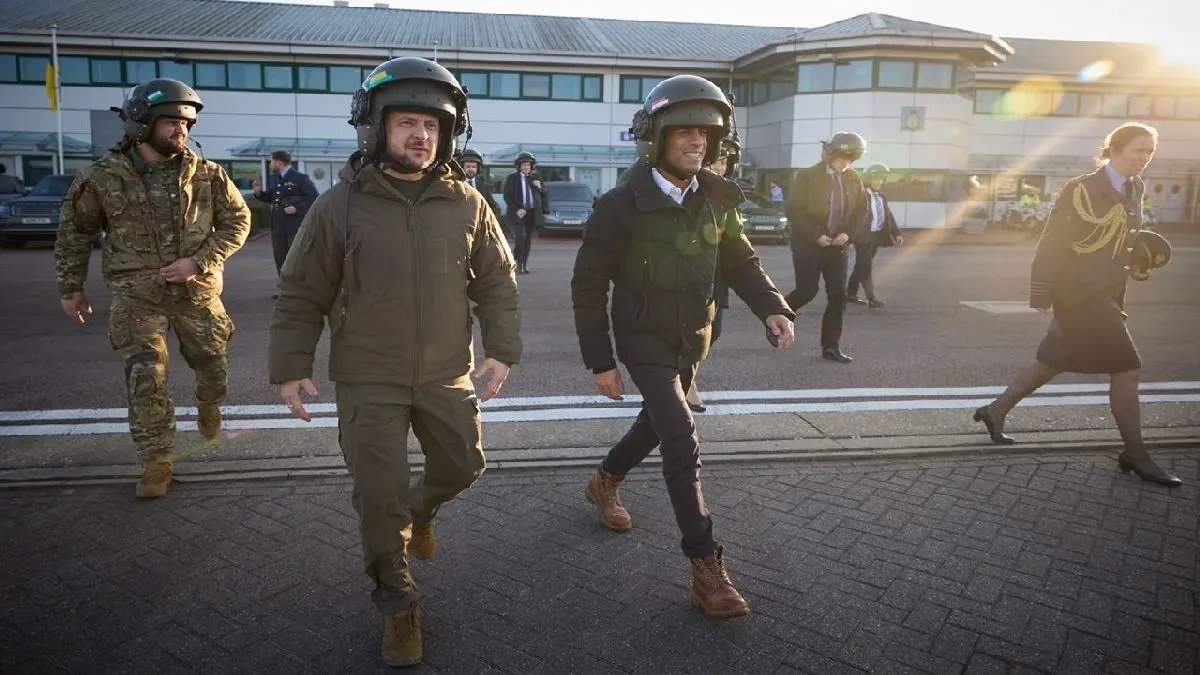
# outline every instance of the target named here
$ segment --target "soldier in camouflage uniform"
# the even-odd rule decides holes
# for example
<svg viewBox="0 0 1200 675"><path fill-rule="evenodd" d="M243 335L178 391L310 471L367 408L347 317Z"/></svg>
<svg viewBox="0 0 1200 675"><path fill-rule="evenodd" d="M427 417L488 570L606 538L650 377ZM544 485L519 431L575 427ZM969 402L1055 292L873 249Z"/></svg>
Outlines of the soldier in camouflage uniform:
<svg viewBox="0 0 1200 675"><path fill-rule="evenodd" d="M119 113L125 125L125 138L106 155L78 174L65 199L56 246L57 286L67 318L81 324L93 311L83 290L93 241L101 230L106 233L102 255L102 277L113 295L108 333L113 348L123 354L130 428L144 470L135 490L140 499L164 496L171 479L175 430L174 407L167 386L167 332L174 329L184 358L195 372L199 432L214 439L221 426L219 404L226 396L228 385L226 346L235 329L221 302L223 262L243 245L249 231L250 213L240 193L220 166L197 156L185 144L203 104L195 91L180 81L159 78L135 87Z"/></svg>

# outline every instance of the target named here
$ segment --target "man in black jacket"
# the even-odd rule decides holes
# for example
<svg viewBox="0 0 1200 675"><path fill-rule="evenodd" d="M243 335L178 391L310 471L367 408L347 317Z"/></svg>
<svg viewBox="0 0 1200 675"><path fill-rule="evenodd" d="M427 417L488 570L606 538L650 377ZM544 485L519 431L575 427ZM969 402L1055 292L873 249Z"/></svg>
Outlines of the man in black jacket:
<svg viewBox="0 0 1200 675"><path fill-rule="evenodd" d="M271 174L268 178L267 190L263 191L261 182L255 179L252 184L254 197L260 201L271 204L270 223L275 267L280 271L305 215L320 194L309 177L291 168L292 158L287 150L272 151L270 163Z"/></svg>
<svg viewBox="0 0 1200 675"><path fill-rule="evenodd" d="M714 287L718 263L723 279L767 326L780 350L792 343L792 312L763 270L744 233L736 208L744 199L737 185L700 167L715 160L733 111L721 89L704 78L684 74L663 81L650 92L642 109L634 115L633 128L640 162L630 170L629 180L602 196L585 228L584 238L575 262L572 291L576 328L585 365L593 371L598 390L612 400L622 400L623 386L616 359L623 362L643 398L642 409L631 429L611 450L586 488L586 498L597 506L601 524L616 531L629 530L632 521L619 500L618 487L624 476L659 445L670 499L682 537L682 548L693 564L692 602L708 616L726 618L747 614L750 608L729 579L701 490L699 448L695 424L684 397L698 364L708 352L716 306ZM611 331L617 347L614 359L608 311L611 287Z"/></svg>
<svg viewBox="0 0 1200 675"><path fill-rule="evenodd" d="M479 152L473 149L464 149L457 158L463 170L465 182L479 192L493 213L507 239L511 241L513 237L511 230L503 212L495 201L485 176L481 175L484 167L483 157Z"/></svg>
<svg viewBox="0 0 1200 675"><path fill-rule="evenodd" d="M531 252L532 239L537 228L542 224L544 214L547 208L547 198L540 179L532 172L536 165L536 157L530 152L520 152L514 161L517 171L506 178L502 193L506 204L505 218L515 237L515 255L519 274L529 274L528 259Z"/></svg>
<svg viewBox="0 0 1200 675"><path fill-rule="evenodd" d="M854 243L855 251L855 265L847 286L847 297L849 302L868 306L873 309L884 307L885 303L876 297L873 279L873 260L880 247L902 246L904 240L882 189L890 170L885 164L873 164L863 172L862 179L867 185L865 192L867 204L865 211L866 225L860 228ZM866 299L860 298L857 293L860 285L865 289Z"/></svg>
<svg viewBox="0 0 1200 675"><path fill-rule="evenodd" d="M829 142L823 142L822 161L801 171L796 176L786 202L786 214L789 220L796 287L786 298L791 308L797 311L817 296L820 278L824 277L827 303L822 322L821 337L822 357L845 364L853 360L839 349L846 298L848 248L865 222L865 194L861 179L850 167L865 151L865 140L857 134L838 131Z"/></svg>

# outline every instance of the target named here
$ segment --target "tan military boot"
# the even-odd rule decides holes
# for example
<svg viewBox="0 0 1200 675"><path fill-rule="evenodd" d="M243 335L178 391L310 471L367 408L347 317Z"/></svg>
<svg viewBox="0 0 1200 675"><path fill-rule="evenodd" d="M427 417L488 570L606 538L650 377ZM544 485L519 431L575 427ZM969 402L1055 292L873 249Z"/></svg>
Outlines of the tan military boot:
<svg viewBox="0 0 1200 675"><path fill-rule="evenodd" d="M436 540L433 529L432 523L422 525L412 524L412 535L408 545L408 551L412 556L422 560L430 559L434 554L436 550Z"/></svg>
<svg viewBox="0 0 1200 675"><path fill-rule="evenodd" d="M412 666L421 663L423 655L421 628L421 600L415 600L407 610L384 616L384 632L381 649L382 659L388 666L399 667Z"/></svg>
<svg viewBox="0 0 1200 675"><path fill-rule="evenodd" d="M135 492L137 499L149 499L162 497L166 494L172 479L172 468L170 464L160 463L152 463L144 466L142 475L136 485Z"/></svg>
<svg viewBox="0 0 1200 675"><path fill-rule="evenodd" d="M608 474L599 470L592 478L586 488L586 497L588 502L597 506L600 523L610 529L621 532L629 530L632 526L630 515L621 503L618 492L618 486L624 479L623 475Z"/></svg>
<svg viewBox="0 0 1200 675"><path fill-rule="evenodd" d="M714 618L732 618L746 615L750 613L749 605L733 586L723 562L723 548L719 547L714 555L702 558L691 558L693 571L692 604L702 610L705 615Z"/></svg>
<svg viewBox="0 0 1200 675"><path fill-rule="evenodd" d="M216 438L221 429L222 419L221 412L219 406L215 404L199 404L197 422L199 432L205 437L210 439Z"/></svg>

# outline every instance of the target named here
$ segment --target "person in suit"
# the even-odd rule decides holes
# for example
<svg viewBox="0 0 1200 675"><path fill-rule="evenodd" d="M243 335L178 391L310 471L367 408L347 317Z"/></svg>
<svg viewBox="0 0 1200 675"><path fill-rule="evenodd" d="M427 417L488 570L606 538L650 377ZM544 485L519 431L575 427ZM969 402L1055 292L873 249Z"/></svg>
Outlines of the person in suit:
<svg viewBox="0 0 1200 675"><path fill-rule="evenodd" d="M791 227L791 245L796 287L786 298L794 312L807 304L817 295L820 279L824 277L827 302L822 321L821 342L823 358L841 363L850 363L853 359L841 350L840 343L846 299L846 278L849 247L865 220L866 199L861 179L850 166L865 153L866 141L856 133L839 132L823 145L821 161L797 173L785 204L785 211Z"/></svg>
<svg viewBox="0 0 1200 675"><path fill-rule="evenodd" d="M515 255L519 274L529 274L528 261L531 251L532 239L536 230L542 223L544 214L548 207L548 202L540 180L533 172L536 165L536 157L530 152L520 152L513 161L517 171L506 178L503 191L506 208L505 218L514 234L515 240Z"/></svg>
<svg viewBox="0 0 1200 675"><path fill-rule="evenodd" d="M7 174L7 168L5 164L0 163L0 194L23 194L24 190L24 185L20 178L13 176Z"/></svg>
<svg viewBox="0 0 1200 675"><path fill-rule="evenodd" d="M484 167L483 157L479 152L472 149L464 149L459 155L458 160L461 167L467 184L479 191L499 223L506 238L511 242L513 239L513 235L502 211L495 201L485 177L480 175Z"/></svg>
<svg viewBox="0 0 1200 675"><path fill-rule="evenodd" d="M1157 130L1139 123L1127 123L1110 132L1102 147L1097 171L1069 180L1049 217L1032 262L1029 305L1053 319L1032 363L1023 370L1000 397L974 411L974 421L982 422L994 443L1009 444L1016 440L1003 432L1007 414L1025 398L1062 372L1110 374L1109 403L1125 447L1117 460L1122 472L1135 472L1142 480L1178 487L1182 480L1159 467L1148 454L1141 432L1138 386L1142 360L1127 328L1124 307L1127 279L1147 280L1151 272L1132 258L1142 221L1141 202L1145 189L1141 175L1157 150Z"/></svg>
<svg viewBox="0 0 1200 675"><path fill-rule="evenodd" d="M252 184L254 197L260 201L271 204L270 224L275 266L278 274L281 269L305 215L319 195L318 190L307 175L293 169L291 154L285 150L272 151L270 162L271 173L268 178L267 189L263 191L261 181L255 179Z"/></svg>
<svg viewBox="0 0 1200 675"><path fill-rule="evenodd" d="M890 169L884 164L873 164L862 173L866 188L869 226L861 228L854 242L855 254L855 264L847 288L847 302L868 306L873 309L883 307L885 303L876 297L873 280L873 260L879 248L903 245L903 238L882 189ZM866 293L866 299L860 298L858 292L860 283Z"/></svg>

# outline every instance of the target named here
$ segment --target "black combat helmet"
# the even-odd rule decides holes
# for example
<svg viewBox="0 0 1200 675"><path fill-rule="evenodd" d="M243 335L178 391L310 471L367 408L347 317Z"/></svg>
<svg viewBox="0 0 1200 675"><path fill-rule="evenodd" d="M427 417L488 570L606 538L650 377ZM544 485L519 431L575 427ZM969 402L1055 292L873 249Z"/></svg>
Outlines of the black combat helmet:
<svg viewBox="0 0 1200 675"><path fill-rule="evenodd" d="M535 168L537 164L537 160L535 155L527 151L523 151L518 153L514 159L514 166L519 169L521 164L524 162L531 162L531 168Z"/></svg>
<svg viewBox="0 0 1200 675"><path fill-rule="evenodd" d="M860 159L866 150L866 141L858 134L851 132L839 131L828 141L822 141L823 153L827 158L840 156L855 160Z"/></svg>
<svg viewBox="0 0 1200 675"><path fill-rule="evenodd" d="M641 109L635 113L630 131L635 138L639 162L653 166L661 158L664 128L672 126L695 127L709 127L709 140L702 164L709 165L717 158L721 143L714 140L725 138L730 127L732 108L725 95L717 85L704 78L692 75L678 75L662 81L649 92Z"/></svg>
<svg viewBox="0 0 1200 675"><path fill-rule="evenodd" d="M726 169L723 175L726 179L731 179L735 176L737 167L741 158L741 145L740 138L735 129L731 127L730 132L721 141L717 159L726 158Z"/></svg>
<svg viewBox="0 0 1200 675"><path fill-rule="evenodd" d="M460 165L466 162L475 162L481 170L484 165L483 157L479 152L473 149L465 149L458 155L458 161Z"/></svg>
<svg viewBox="0 0 1200 675"><path fill-rule="evenodd" d="M420 112L435 115L441 119L441 123L434 163L448 163L452 158L457 137L469 131L466 93L457 80L447 69L433 61L418 57L403 57L390 60L377 66L355 92L353 98L350 123L357 131L358 148L369 161L377 161L386 155L386 136L383 123L385 111L393 108Z"/></svg>
<svg viewBox="0 0 1200 675"><path fill-rule="evenodd" d="M203 103L195 90L183 82L167 78L159 78L134 86L121 108L113 108L124 122L124 135L135 143L144 142L148 137L158 117L173 117L189 120L189 129L197 122L199 112L203 107Z"/></svg>
<svg viewBox="0 0 1200 675"><path fill-rule="evenodd" d="M866 168L862 173L863 180L870 182L875 180L886 181L891 169L886 164L876 163Z"/></svg>

